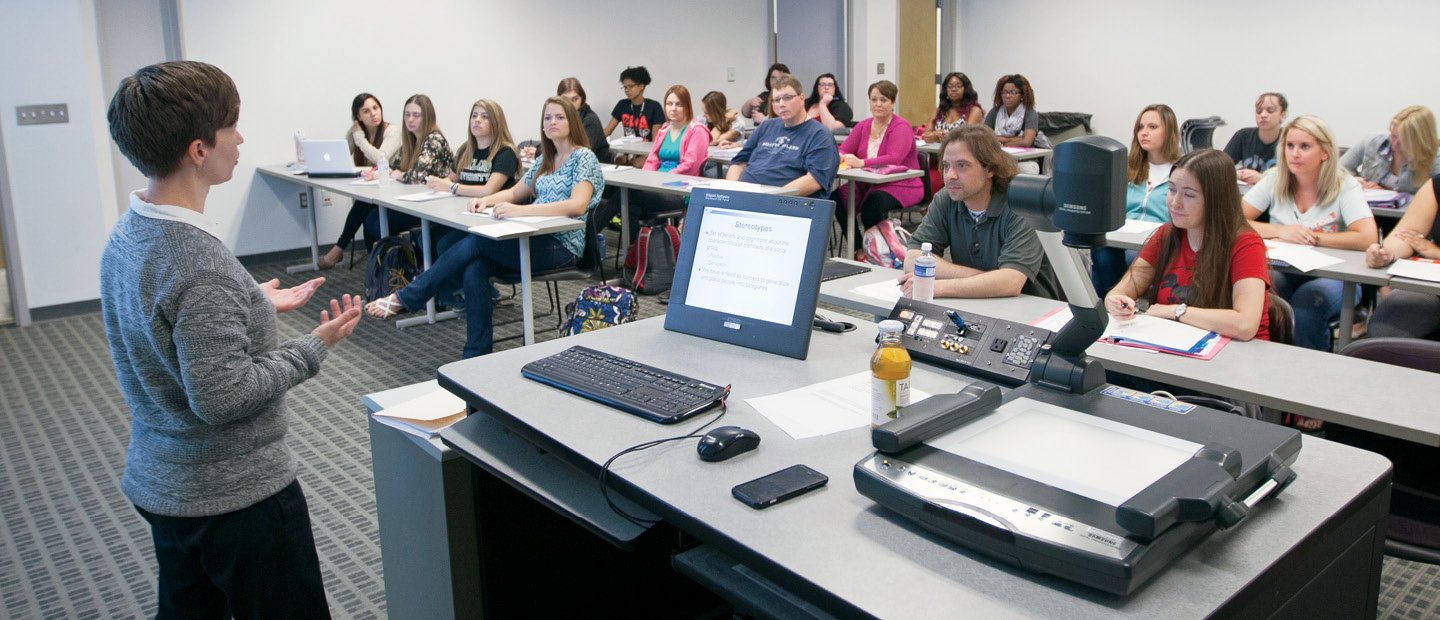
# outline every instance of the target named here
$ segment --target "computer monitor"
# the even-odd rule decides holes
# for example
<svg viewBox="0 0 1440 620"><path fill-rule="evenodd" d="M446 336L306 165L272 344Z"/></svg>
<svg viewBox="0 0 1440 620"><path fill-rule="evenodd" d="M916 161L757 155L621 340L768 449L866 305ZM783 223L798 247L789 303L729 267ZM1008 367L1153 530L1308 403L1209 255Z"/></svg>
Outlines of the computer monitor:
<svg viewBox="0 0 1440 620"><path fill-rule="evenodd" d="M834 207L833 201L697 187L691 193L677 267L665 320L666 329L799 359L806 359Z"/></svg>

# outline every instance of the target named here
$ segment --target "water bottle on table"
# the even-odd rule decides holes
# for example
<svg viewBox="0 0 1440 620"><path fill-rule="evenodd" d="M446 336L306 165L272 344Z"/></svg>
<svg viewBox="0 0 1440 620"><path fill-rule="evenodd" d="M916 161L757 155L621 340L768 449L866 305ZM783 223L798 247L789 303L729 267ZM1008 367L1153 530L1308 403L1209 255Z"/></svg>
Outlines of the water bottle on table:
<svg viewBox="0 0 1440 620"><path fill-rule="evenodd" d="M376 176L379 187L387 187L391 181L390 172L390 168L388 160L383 156L377 163L376 168Z"/></svg>
<svg viewBox="0 0 1440 620"><path fill-rule="evenodd" d="M927 242L921 245L922 252L915 260L913 264L914 279L911 298L918 301L933 302L934 288L937 262L932 252L932 245Z"/></svg>

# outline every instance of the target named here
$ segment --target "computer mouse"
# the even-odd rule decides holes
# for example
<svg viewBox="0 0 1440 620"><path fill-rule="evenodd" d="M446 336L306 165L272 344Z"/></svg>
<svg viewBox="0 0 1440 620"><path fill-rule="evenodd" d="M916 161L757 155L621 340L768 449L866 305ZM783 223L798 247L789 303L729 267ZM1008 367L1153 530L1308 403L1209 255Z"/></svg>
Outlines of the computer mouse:
<svg viewBox="0 0 1440 620"><path fill-rule="evenodd" d="M753 431L735 426L722 426L711 430L702 437L697 446L697 452L701 460L709 462L723 461L756 448L760 442L760 436Z"/></svg>

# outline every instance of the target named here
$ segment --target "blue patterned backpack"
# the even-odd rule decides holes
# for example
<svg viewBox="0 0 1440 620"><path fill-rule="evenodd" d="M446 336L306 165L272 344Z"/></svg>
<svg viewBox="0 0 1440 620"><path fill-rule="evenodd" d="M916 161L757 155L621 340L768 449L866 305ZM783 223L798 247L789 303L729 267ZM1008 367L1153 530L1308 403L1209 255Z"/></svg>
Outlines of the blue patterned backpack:
<svg viewBox="0 0 1440 620"><path fill-rule="evenodd" d="M597 285L584 288L577 298L565 307L566 318L559 331L561 337L592 331L632 321L637 316L639 300L632 291L616 286Z"/></svg>

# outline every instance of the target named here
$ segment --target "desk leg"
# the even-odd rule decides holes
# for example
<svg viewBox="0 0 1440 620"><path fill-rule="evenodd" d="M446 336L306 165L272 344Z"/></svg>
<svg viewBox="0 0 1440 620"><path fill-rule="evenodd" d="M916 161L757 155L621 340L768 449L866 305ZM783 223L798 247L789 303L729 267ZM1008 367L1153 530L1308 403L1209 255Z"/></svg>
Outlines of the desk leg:
<svg viewBox="0 0 1440 620"><path fill-rule="evenodd" d="M382 239L390 236L388 221L388 209L382 204L378 204L378 213L380 229L380 235Z"/></svg>
<svg viewBox="0 0 1440 620"><path fill-rule="evenodd" d="M396 321L397 329L402 329L413 325L426 324L433 324L440 321L457 318L457 314L453 311L436 312L436 301L432 298L426 302L426 312L424 316L401 319ZM429 270L433 263L433 257L431 251L431 236L430 219L421 219L421 247L422 263L425 270Z"/></svg>
<svg viewBox="0 0 1440 620"><path fill-rule="evenodd" d="M623 262L628 251L629 236L630 232L629 203L629 188L625 187L620 187L620 214L622 225L622 235L618 246L620 253L619 258ZM599 223L602 227L605 223Z"/></svg>
<svg viewBox="0 0 1440 620"><path fill-rule="evenodd" d="M533 316L531 259L529 237L524 235L518 239L520 264L522 298L523 338L524 344L528 346L535 343Z"/></svg>
<svg viewBox="0 0 1440 620"><path fill-rule="evenodd" d="M309 263L303 263L287 267L287 273L295 273L318 270L319 247L318 242L317 203L317 194L314 186L307 186L310 236L311 246L311 259Z"/></svg>
<svg viewBox="0 0 1440 620"><path fill-rule="evenodd" d="M848 215L848 227L844 234L847 240L846 246L847 250L845 254L841 257L848 260L853 259L855 252L855 247L856 193L857 182L850 180L847 193Z"/></svg>
<svg viewBox="0 0 1440 620"><path fill-rule="evenodd" d="M1349 281L1343 281L1340 317L1337 340L1337 351L1342 350L1350 343L1354 320L1354 302L1357 284Z"/></svg>

